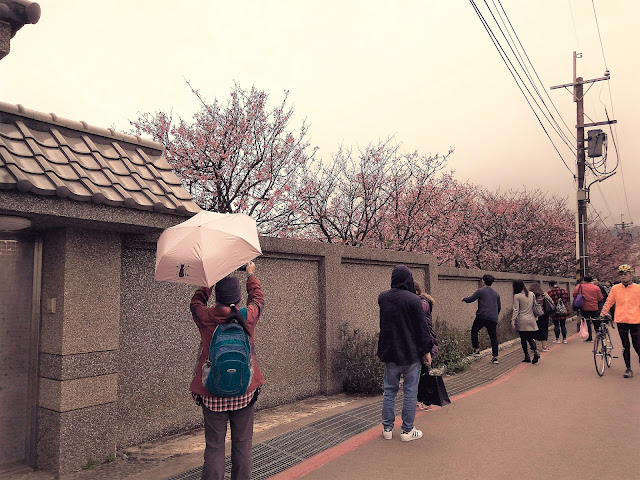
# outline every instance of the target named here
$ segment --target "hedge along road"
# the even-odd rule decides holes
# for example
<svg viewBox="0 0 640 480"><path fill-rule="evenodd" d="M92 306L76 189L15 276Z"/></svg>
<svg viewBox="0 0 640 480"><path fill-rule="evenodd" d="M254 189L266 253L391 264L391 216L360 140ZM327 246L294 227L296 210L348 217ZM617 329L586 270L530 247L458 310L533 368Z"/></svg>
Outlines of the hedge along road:
<svg viewBox="0 0 640 480"><path fill-rule="evenodd" d="M614 330L614 355L618 356L603 377L598 377L594 367L592 349L594 343L586 343L575 334L567 344L552 344L551 351L544 354L537 365L523 364L492 383L453 397L452 405L417 414L415 425L425 433L422 439L410 442L401 442L397 425L392 442L384 440L379 426L314 457L274 478L280 479L333 479L412 478L513 480L514 476L530 479L630 479L637 478L640 470L640 401L640 372L637 355L632 351L632 367L636 369L636 377L629 379L623 378L624 366L619 338Z"/></svg>

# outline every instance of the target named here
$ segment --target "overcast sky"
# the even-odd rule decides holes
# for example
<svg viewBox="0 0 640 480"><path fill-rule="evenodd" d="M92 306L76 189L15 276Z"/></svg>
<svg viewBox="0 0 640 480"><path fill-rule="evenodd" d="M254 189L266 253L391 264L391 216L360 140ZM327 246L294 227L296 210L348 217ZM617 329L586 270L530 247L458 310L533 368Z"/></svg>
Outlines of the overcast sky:
<svg viewBox="0 0 640 480"><path fill-rule="evenodd" d="M565 167L499 55L469 0L183 0L179 2L140 0L98 2L83 0L38 0L43 12L38 24L24 26L11 41L11 53L0 62L0 100L98 126L129 131L129 122L141 113L173 109L174 114L189 118L199 106L184 80L188 78L207 100L226 100L235 82L247 89L253 85L268 92L273 106L281 101L287 89L295 111L294 126L306 118L310 125L310 140L327 160L340 144L362 146L394 135L407 151L435 154L456 148L449 164L458 179L493 189L540 189L568 199L568 204L575 210L576 188L572 172ZM622 221L640 223L639 155L638 115L640 111L638 45L638 23L640 4L637 0L487 0L496 13L501 3L543 86L540 91L559 122L561 116L575 146L576 109L570 93L564 89L550 91L548 87L573 82L572 58L574 49L584 55L577 63L578 75L590 80L604 76L605 66L611 71L611 81L594 83L585 98L586 122L606 121L605 108L618 122L614 131L622 165L615 176L591 187L591 202L608 227ZM551 136L571 170L575 171L575 156L556 134ZM609 170L617 163L611 135L607 163ZM482 14L491 19L484 0L474 0ZM594 4L602 38L603 56L594 14Z"/></svg>

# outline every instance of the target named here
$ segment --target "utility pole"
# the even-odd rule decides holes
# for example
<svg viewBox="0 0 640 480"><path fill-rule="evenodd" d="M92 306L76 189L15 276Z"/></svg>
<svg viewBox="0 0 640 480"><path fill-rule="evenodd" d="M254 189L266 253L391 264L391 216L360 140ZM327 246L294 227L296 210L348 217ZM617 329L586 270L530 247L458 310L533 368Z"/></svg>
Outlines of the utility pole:
<svg viewBox="0 0 640 480"><path fill-rule="evenodd" d="M588 269L587 240L587 211L588 193L584 188L585 164L584 139L584 118L583 85L583 77L578 77L574 82L574 88L577 107L577 132L576 136L577 142L577 161L578 183L577 205L578 239L578 255L577 262L579 269L580 278L583 278Z"/></svg>
<svg viewBox="0 0 640 480"><path fill-rule="evenodd" d="M623 232L619 234L619 238L626 240L632 241L633 237L631 232L627 233L627 228L629 228L633 226L633 222L629 222L625 223L623 219L623 215L621 213L621 223L617 224L614 225L617 227L621 227L622 231Z"/></svg>
<svg viewBox="0 0 640 480"><path fill-rule="evenodd" d="M584 124L584 84L593 83L605 80L609 80L609 71L606 72L604 77L584 81L582 77L576 77L576 59L582 57L582 54L573 51L573 82L569 84L558 85L550 88L552 89L573 87L573 97L576 104L577 117L576 121L577 161L577 178L578 182L577 199L577 231L576 248L577 256L576 267L577 265L576 276L579 281L588 271L589 267L588 263L587 236L587 205L589 202L589 188L584 187L586 162L585 161L585 127L617 123L617 120Z"/></svg>

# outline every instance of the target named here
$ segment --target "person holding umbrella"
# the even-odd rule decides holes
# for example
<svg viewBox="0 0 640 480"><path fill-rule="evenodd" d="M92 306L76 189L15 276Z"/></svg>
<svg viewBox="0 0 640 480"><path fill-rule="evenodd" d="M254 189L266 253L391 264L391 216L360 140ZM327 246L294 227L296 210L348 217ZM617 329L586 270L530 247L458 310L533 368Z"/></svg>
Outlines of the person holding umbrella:
<svg viewBox="0 0 640 480"><path fill-rule="evenodd" d="M207 287L200 287L192 297L190 307L194 321L199 329L201 337L201 351L190 390L195 401L202 409L204 418L206 446L204 454L203 480L223 480L225 471L225 440L228 421L231 428L231 480L246 480L250 479L252 460L252 441L255 404L264 378L258 365L253 346L254 338L254 331L264 306L264 298L260 283L254 273L256 267L253 262L249 262L246 267L247 274L246 287L248 295L245 320L240 312L241 290L239 279L232 276L224 277L215 284L216 305L212 307L206 306L213 290ZM203 364L206 362L212 337L217 326L226 323L228 319L237 319L239 323L244 323L250 340L253 375L246 393L233 397L217 397L212 395L202 383Z"/></svg>

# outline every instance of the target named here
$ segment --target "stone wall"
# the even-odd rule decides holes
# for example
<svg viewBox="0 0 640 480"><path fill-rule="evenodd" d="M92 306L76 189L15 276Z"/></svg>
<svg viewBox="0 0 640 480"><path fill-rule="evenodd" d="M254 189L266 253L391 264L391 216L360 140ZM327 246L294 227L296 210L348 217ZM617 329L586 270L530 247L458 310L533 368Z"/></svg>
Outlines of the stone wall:
<svg viewBox="0 0 640 480"><path fill-rule="evenodd" d="M0 239L0 266L2 273L0 277L0 378L2 382L0 386L0 439L0 465L25 459L28 433L24 426L28 424L29 402L25 401L29 391L31 328L32 307L30 294L33 281L33 244L15 239Z"/></svg>
<svg viewBox="0 0 640 480"><path fill-rule="evenodd" d="M266 307L256 330L255 345L259 362L266 379L257 408L265 408L320 394L329 394L339 392L342 385L332 369L334 353L339 341L339 329L342 322L376 334L379 322L377 299L379 292L389 288L392 268L399 263L409 265L417 281L436 297L435 316L461 328L469 328L473 319L477 304L465 304L460 300L478 288L480 279L485 272L437 267L433 256L421 254L339 246L261 237L263 255L256 260L256 272L264 290ZM201 425L201 411L193 404L188 391L199 346L199 334L190 316L189 301L196 287L154 282L153 277L155 262L155 241L128 236L123 242L120 317L120 345L118 355L118 448L124 447ZM493 273L496 278L494 286L502 296L503 316L510 312L512 300L511 281L516 278L547 281L546 277ZM237 272L242 284L247 274Z"/></svg>
<svg viewBox="0 0 640 480"><path fill-rule="evenodd" d="M44 237L42 288L42 310L40 344L40 369L39 378L37 467L56 472L76 471L90 460L101 461L115 453L116 443L115 416L118 399L118 373L115 359L118 351L118 334L120 326L121 243L120 234L67 228L48 232Z"/></svg>

